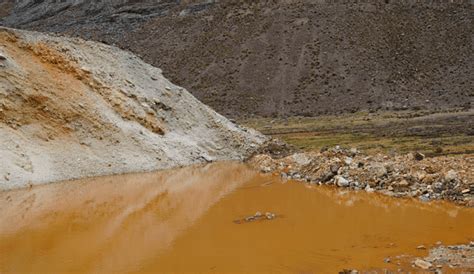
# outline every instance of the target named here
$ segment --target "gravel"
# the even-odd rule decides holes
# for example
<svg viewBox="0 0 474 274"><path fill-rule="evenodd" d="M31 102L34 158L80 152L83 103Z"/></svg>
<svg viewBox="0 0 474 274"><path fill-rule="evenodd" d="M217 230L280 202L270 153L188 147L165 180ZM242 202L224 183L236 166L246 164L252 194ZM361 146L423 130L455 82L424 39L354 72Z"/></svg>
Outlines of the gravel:
<svg viewBox="0 0 474 274"><path fill-rule="evenodd" d="M472 207L474 203L473 191L474 187L474 155L443 156L421 159L413 153L401 155L390 155L380 154L368 155L358 151L354 156L354 151L346 148L337 147L319 152L309 152L297 153L276 160L267 154L260 154L253 157L249 163L258 169L266 173L274 173L283 178L296 180L311 184L325 184L355 190L364 190L368 192L377 192L394 197L415 197L423 201L439 200L441 199Z"/></svg>

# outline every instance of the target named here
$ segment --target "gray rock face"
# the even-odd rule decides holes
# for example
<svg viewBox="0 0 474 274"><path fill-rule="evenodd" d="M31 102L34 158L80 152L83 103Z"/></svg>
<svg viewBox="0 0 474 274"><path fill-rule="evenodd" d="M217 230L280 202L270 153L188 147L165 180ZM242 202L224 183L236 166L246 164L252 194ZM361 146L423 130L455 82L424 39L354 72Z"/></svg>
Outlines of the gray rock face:
<svg viewBox="0 0 474 274"><path fill-rule="evenodd" d="M9 5L8 13L4 15L0 22L6 25L25 26L33 25L39 22L49 21L58 17L71 19L63 21L64 25L57 25L58 28L63 28L76 24L88 24L100 22L106 22L115 23L121 19L129 21L145 20L151 18L168 14L171 9L181 6L184 6L183 13L190 14L201 11L215 1L194 1L194 4L186 4L188 1L183 1L185 4L179 5L181 1L129 0L98 0L94 1L84 0L45 0L41 1L29 0L19 0Z"/></svg>
<svg viewBox="0 0 474 274"><path fill-rule="evenodd" d="M0 190L16 188L34 184L92 176L130 172L149 171L197 163L224 160L243 160L268 139L259 133L232 123L199 101L184 89L175 85L162 76L161 70L146 63L136 56L111 46L79 39L45 35L40 33L0 28L0 55L6 58L0 71Z"/></svg>
<svg viewBox="0 0 474 274"><path fill-rule="evenodd" d="M77 19L83 16L93 17L99 15L109 14L121 8L127 3L132 2L127 0L99 0L95 1L81 0L64 0L60 1L54 0L37 1L29 0L18 0L11 10L12 15L6 17L3 21L6 24L12 24L25 25L40 20L44 20L59 14L66 14L70 11L80 12L76 18Z"/></svg>
<svg viewBox="0 0 474 274"><path fill-rule="evenodd" d="M282 1L210 1L198 0L178 1L166 0L105 1L66 0L20 1L4 0L0 10L1 25L34 30L63 33L119 46L137 53L150 63L163 69L168 78L191 91L197 98L228 117L240 117L252 114L269 116L318 115L363 111L410 110L426 109L442 111L455 108L471 109L473 103L471 95L473 62L472 53L472 11L470 1L310 1L304 0Z"/></svg>

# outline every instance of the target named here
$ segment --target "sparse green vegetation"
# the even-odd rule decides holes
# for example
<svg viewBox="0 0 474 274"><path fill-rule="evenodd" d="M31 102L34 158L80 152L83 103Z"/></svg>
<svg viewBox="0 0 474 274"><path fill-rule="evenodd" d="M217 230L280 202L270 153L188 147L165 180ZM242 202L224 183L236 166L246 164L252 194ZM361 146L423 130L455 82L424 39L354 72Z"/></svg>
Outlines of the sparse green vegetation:
<svg viewBox="0 0 474 274"><path fill-rule="evenodd" d="M281 139L303 150L319 150L324 147L330 147L338 145L358 148L368 152L383 152L388 153L392 152L405 153L413 151L418 151L430 156L456 154L474 154L474 138L469 131L469 121L473 121L474 117L472 112L437 113L437 114L405 112L387 112L372 114L360 112L352 115L313 117L315 118L299 117L287 119L277 119L259 118L242 121L245 125L255 128L267 134Z"/></svg>

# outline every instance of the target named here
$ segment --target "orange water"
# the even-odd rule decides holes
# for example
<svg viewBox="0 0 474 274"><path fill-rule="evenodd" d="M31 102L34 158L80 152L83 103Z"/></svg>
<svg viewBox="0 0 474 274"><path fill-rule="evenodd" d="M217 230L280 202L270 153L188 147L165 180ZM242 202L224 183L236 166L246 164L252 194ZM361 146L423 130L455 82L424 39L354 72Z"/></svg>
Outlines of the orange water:
<svg viewBox="0 0 474 274"><path fill-rule="evenodd" d="M202 167L192 167L155 173L115 176L46 185L30 189L0 193L0 273L57 273L76 272L127 273L238 272L271 273L285 272L296 273L333 273L344 268L371 269L391 268L395 270L404 266L397 266L394 258L390 264L384 263L384 258L404 254L411 256L425 256L428 251L415 249L422 244L429 246L438 241L449 244L466 242L474 238L474 209L463 208L444 203L423 203L416 201L390 198L376 194L358 193L323 187L310 187L298 182L283 182L277 177L259 174L239 163L218 163ZM257 212L274 212L278 216L273 220L262 220L238 224L234 222Z"/></svg>

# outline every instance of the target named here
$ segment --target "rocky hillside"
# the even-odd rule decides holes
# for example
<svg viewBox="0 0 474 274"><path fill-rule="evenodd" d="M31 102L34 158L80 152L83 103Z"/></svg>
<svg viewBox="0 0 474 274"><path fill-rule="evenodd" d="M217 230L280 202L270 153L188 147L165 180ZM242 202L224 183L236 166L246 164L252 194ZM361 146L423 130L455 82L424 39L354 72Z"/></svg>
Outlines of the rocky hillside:
<svg viewBox="0 0 474 274"><path fill-rule="evenodd" d="M163 69L166 77L190 90L199 99L225 115L236 117L255 115L278 116L334 114L361 111L426 109L441 110L456 108L473 108L473 48L472 7L469 1L400 1L396 0L336 1L279 0L275 1L163 1L141 0L99 1L69 0L63 1L3 0L0 24L29 29L65 33L115 44L139 54L147 61Z"/></svg>
<svg viewBox="0 0 474 274"><path fill-rule="evenodd" d="M0 190L54 181L116 173L147 171L215 160L243 159L258 148L265 138L260 134L234 124L201 103L184 89L174 85L162 76L161 70L146 63L134 55L111 46L74 38L66 38L4 28L0 29Z"/></svg>

